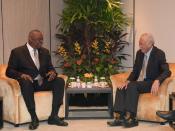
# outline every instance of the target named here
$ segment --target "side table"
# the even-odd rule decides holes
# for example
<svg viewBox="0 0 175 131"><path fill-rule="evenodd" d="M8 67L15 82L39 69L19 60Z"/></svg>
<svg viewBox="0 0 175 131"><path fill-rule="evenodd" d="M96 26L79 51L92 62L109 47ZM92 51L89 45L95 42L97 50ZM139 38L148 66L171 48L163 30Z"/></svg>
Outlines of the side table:
<svg viewBox="0 0 175 131"><path fill-rule="evenodd" d="M170 111L173 110L173 100L175 100L175 92L171 92L173 93L169 95L169 109Z"/></svg>
<svg viewBox="0 0 175 131"><path fill-rule="evenodd" d="M0 129L3 128L3 99L4 98L0 97Z"/></svg>
<svg viewBox="0 0 175 131"><path fill-rule="evenodd" d="M175 92L171 92L173 93L169 95L169 111L172 111L173 109L173 100L175 100ZM175 125L173 121L169 121L169 123L170 127L172 127L175 131Z"/></svg>

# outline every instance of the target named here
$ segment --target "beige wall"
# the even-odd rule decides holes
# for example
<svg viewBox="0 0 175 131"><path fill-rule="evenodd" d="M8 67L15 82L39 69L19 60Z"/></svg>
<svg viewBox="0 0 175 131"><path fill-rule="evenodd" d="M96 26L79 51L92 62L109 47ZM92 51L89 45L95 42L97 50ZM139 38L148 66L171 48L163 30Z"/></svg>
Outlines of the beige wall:
<svg viewBox="0 0 175 131"><path fill-rule="evenodd" d="M130 23L125 32L129 33L128 34L126 38L126 42L127 41L129 42L129 46L126 46L125 50L124 48L124 53L127 53L129 56L128 55L127 60L125 60L122 62L124 67L127 67L124 69L128 70L127 69L132 67L133 65L134 51L133 52L134 45L133 41L134 37L133 34L134 36L133 31L133 24L134 26L133 19L134 19L133 16L134 11L133 8L134 5L133 0L122 0L122 1L124 4L122 6L123 9L125 14L127 14L128 17L130 22L128 23Z"/></svg>
<svg viewBox="0 0 175 131"><path fill-rule="evenodd" d="M63 6L63 1L61 0L0 0L0 5L2 1L2 12L3 18L0 11L0 63L7 63L8 61L11 49L24 44L26 43L27 39L28 32L33 29L37 29L41 30L44 34L44 46L53 52L56 48L56 43L57 45L58 41L55 37L55 33L57 32L56 27L57 24L59 19L58 14L61 13ZM52 52L53 62L55 67L56 65L56 58ZM2 23L3 21L3 25L2 27ZM2 41L2 37L3 35L3 39ZM4 46L4 50L3 52L3 48Z"/></svg>
<svg viewBox="0 0 175 131"><path fill-rule="evenodd" d="M54 66L58 67L57 66L57 58L52 51L56 51L56 47L59 43L58 39L56 39L55 34L58 30L56 28L57 23L58 25L59 18L58 14L61 14L63 7L64 9L63 0L1 0L0 1L2 1L2 11L3 17L0 16L0 23L2 26L1 22L3 22L3 32L2 31L1 26L0 27L0 63L7 63L8 61L11 49L24 44L27 40L27 36L29 31L32 29L38 29L44 32L44 46L49 49L51 50L52 59ZM127 38L127 40L131 43L129 47L125 49L131 56L124 63L127 66L132 66L132 56L133 52L132 50L133 48L131 28L128 28L127 31L129 34ZM132 3L132 0L126 1L128 2L122 1L126 3L124 6L126 13L132 13L132 5L129 3ZM3 36L4 42L4 44L2 40L2 36ZM3 46L4 48L4 54L3 51ZM49 7L50 4L50 9Z"/></svg>
<svg viewBox="0 0 175 131"><path fill-rule="evenodd" d="M149 32L153 34L155 38L156 43L154 44L163 50L165 51L167 57L167 61L173 63L175 62L175 53L174 48L175 42L174 37L175 39L175 31L174 33L175 27L175 13L174 15L175 9L175 0L135 0L135 21L136 29L135 27L136 37L136 43L135 48L137 51L138 47L138 40L140 35L145 32Z"/></svg>
<svg viewBox="0 0 175 131"><path fill-rule="evenodd" d="M10 53L11 49L24 44L26 43L27 39L28 32L32 29L38 29L44 32L44 46L48 48L50 44L50 40L49 13L49 0L2 0L2 4L3 22L3 26L4 46L4 63L7 63Z"/></svg>
<svg viewBox="0 0 175 131"><path fill-rule="evenodd" d="M58 63L58 59L57 59L58 57L52 52L56 50L57 46L59 43L58 39L55 37L55 35L58 31L58 29L56 29L57 24L58 26L59 19L59 17L60 19L59 14L61 14L64 7L63 2L62 0L50 0L51 4L50 2L51 8L51 18L50 16L51 20L51 52L53 53L51 53L53 64L54 65L57 67Z"/></svg>
<svg viewBox="0 0 175 131"><path fill-rule="evenodd" d="M0 63L3 63L3 46L2 33L2 22L1 9L0 12ZM0 8L1 6L1 0L0 2Z"/></svg>
<svg viewBox="0 0 175 131"><path fill-rule="evenodd" d="M58 23L59 18L58 14L60 14L63 8L63 0L0 0L0 8L2 3L2 17L0 9L0 63L7 63L10 54L10 50L15 47L22 45L26 42L28 33L31 29L35 29L35 28L39 29L44 32L45 44L44 46L52 51L55 51L56 45L60 42L55 38L55 34L57 31L56 26ZM135 31L136 37L135 46L133 43L133 31L132 33L133 25L132 21L131 24L127 31L129 34L126 40L130 42L130 46L125 49L125 52L131 55L123 64L128 67L132 67L133 63L133 47L136 52L138 48L138 39L141 33L146 32L151 32L155 37L156 45L165 51L167 55L168 62L175 62L175 55L173 45L174 41L174 37L175 17L174 13L175 11L175 7L174 9L175 1L173 0L167 0L166 2L163 0L135 0ZM121 0L124 4L124 10L131 18L133 15L133 0ZM54 66L57 66L57 58L52 52L52 58ZM50 9L49 6L49 1L50 3ZM3 21L3 26L1 25Z"/></svg>

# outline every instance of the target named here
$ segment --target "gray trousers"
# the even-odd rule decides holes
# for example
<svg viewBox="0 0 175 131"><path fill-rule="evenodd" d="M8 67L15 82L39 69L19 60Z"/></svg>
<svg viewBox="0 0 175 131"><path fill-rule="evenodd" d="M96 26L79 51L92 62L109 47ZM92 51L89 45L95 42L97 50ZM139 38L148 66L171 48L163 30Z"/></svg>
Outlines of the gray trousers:
<svg viewBox="0 0 175 131"><path fill-rule="evenodd" d="M137 109L138 103L139 94L146 93L150 92L151 91L151 87L153 82L151 81L131 81L128 85L127 89L123 89L121 90L117 89L115 99L114 108L114 112L131 112L136 114L137 113Z"/></svg>

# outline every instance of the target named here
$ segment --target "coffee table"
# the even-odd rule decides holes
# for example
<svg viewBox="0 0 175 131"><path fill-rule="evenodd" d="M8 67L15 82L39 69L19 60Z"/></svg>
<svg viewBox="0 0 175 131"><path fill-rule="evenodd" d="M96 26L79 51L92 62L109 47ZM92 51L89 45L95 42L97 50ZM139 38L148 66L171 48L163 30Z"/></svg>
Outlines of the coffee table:
<svg viewBox="0 0 175 131"><path fill-rule="evenodd" d="M3 97L0 97L0 129L3 128Z"/></svg>
<svg viewBox="0 0 175 131"><path fill-rule="evenodd" d="M95 118L113 118L113 91L112 87L98 88L100 87L84 88L72 88L68 87L67 89L66 87L65 94L65 118L68 119L76 119L72 117L69 117L69 112L82 111L108 111L109 115L109 117L92 117ZM70 109L69 106L70 108L69 102L71 93L72 94L85 94L83 93L92 94L99 94L103 93L108 95L108 102L107 109L101 109L99 108L91 109L87 107L88 108L80 108L82 107L75 109ZM75 117L79 119L82 118L89 118L88 116L86 117Z"/></svg>

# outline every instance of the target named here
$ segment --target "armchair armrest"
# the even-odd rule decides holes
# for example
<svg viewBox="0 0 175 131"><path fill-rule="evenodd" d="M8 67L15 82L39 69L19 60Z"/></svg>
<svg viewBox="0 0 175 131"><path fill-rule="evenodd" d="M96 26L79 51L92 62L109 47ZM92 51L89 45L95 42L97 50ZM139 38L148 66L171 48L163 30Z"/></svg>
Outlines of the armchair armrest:
<svg viewBox="0 0 175 131"><path fill-rule="evenodd" d="M127 80L128 76L129 76L130 72L124 72L126 73L121 73L113 75L110 76L110 77L112 84L113 88L114 88L118 87L116 86L119 85Z"/></svg>
<svg viewBox="0 0 175 131"><path fill-rule="evenodd" d="M168 85L167 93L170 94L173 92L175 92L175 76L173 77L172 78Z"/></svg>
<svg viewBox="0 0 175 131"><path fill-rule="evenodd" d="M12 90L13 95L18 96L22 95L21 94L21 91L20 86L17 80L6 77L0 77L0 80L5 82L8 86L9 87L11 88L7 90ZM64 75L61 74L57 76L60 77L64 79L65 82L65 84L68 78L66 75ZM6 86L5 85L3 89L0 89L0 90L4 90Z"/></svg>
<svg viewBox="0 0 175 131"><path fill-rule="evenodd" d="M173 84L172 82L175 81L175 78L174 77L169 77L167 78L162 82L162 84L160 85L160 90L159 90L159 93L158 93L159 95L169 95L172 91L168 91L168 90L172 90L172 89L169 89L170 84L172 83ZM175 84L175 83L174 83ZM174 86L175 86L175 85ZM175 91L175 90L174 90Z"/></svg>
<svg viewBox="0 0 175 131"><path fill-rule="evenodd" d="M0 77L0 80L6 82L6 84L9 85L7 86L11 88L8 90L12 90L13 95L18 96L22 95L21 94L20 86L17 80L6 77ZM3 88L7 87L5 86L6 87L1 87ZM2 88L2 90L3 90L3 89Z"/></svg>
<svg viewBox="0 0 175 131"><path fill-rule="evenodd" d="M58 74L60 75L57 75L57 77L60 77L64 79L65 83L67 82L68 78L68 76L62 74Z"/></svg>
<svg viewBox="0 0 175 131"><path fill-rule="evenodd" d="M111 75L110 78L112 82L113 88L116 88L117 85L122 83L126 81L130 73L131 72L124 72L126 73L114 74L116 75ZM167 92L168 86L171 86L175 84L175 77L169 77L167 78L166 78L160 86L159 94L162 95L167 95L168 91ZM171 89L169 89L169 93L172 92L172 89L175 93L175 88ZM171 85L168 84L172 83L171 84Z"/></svg>

